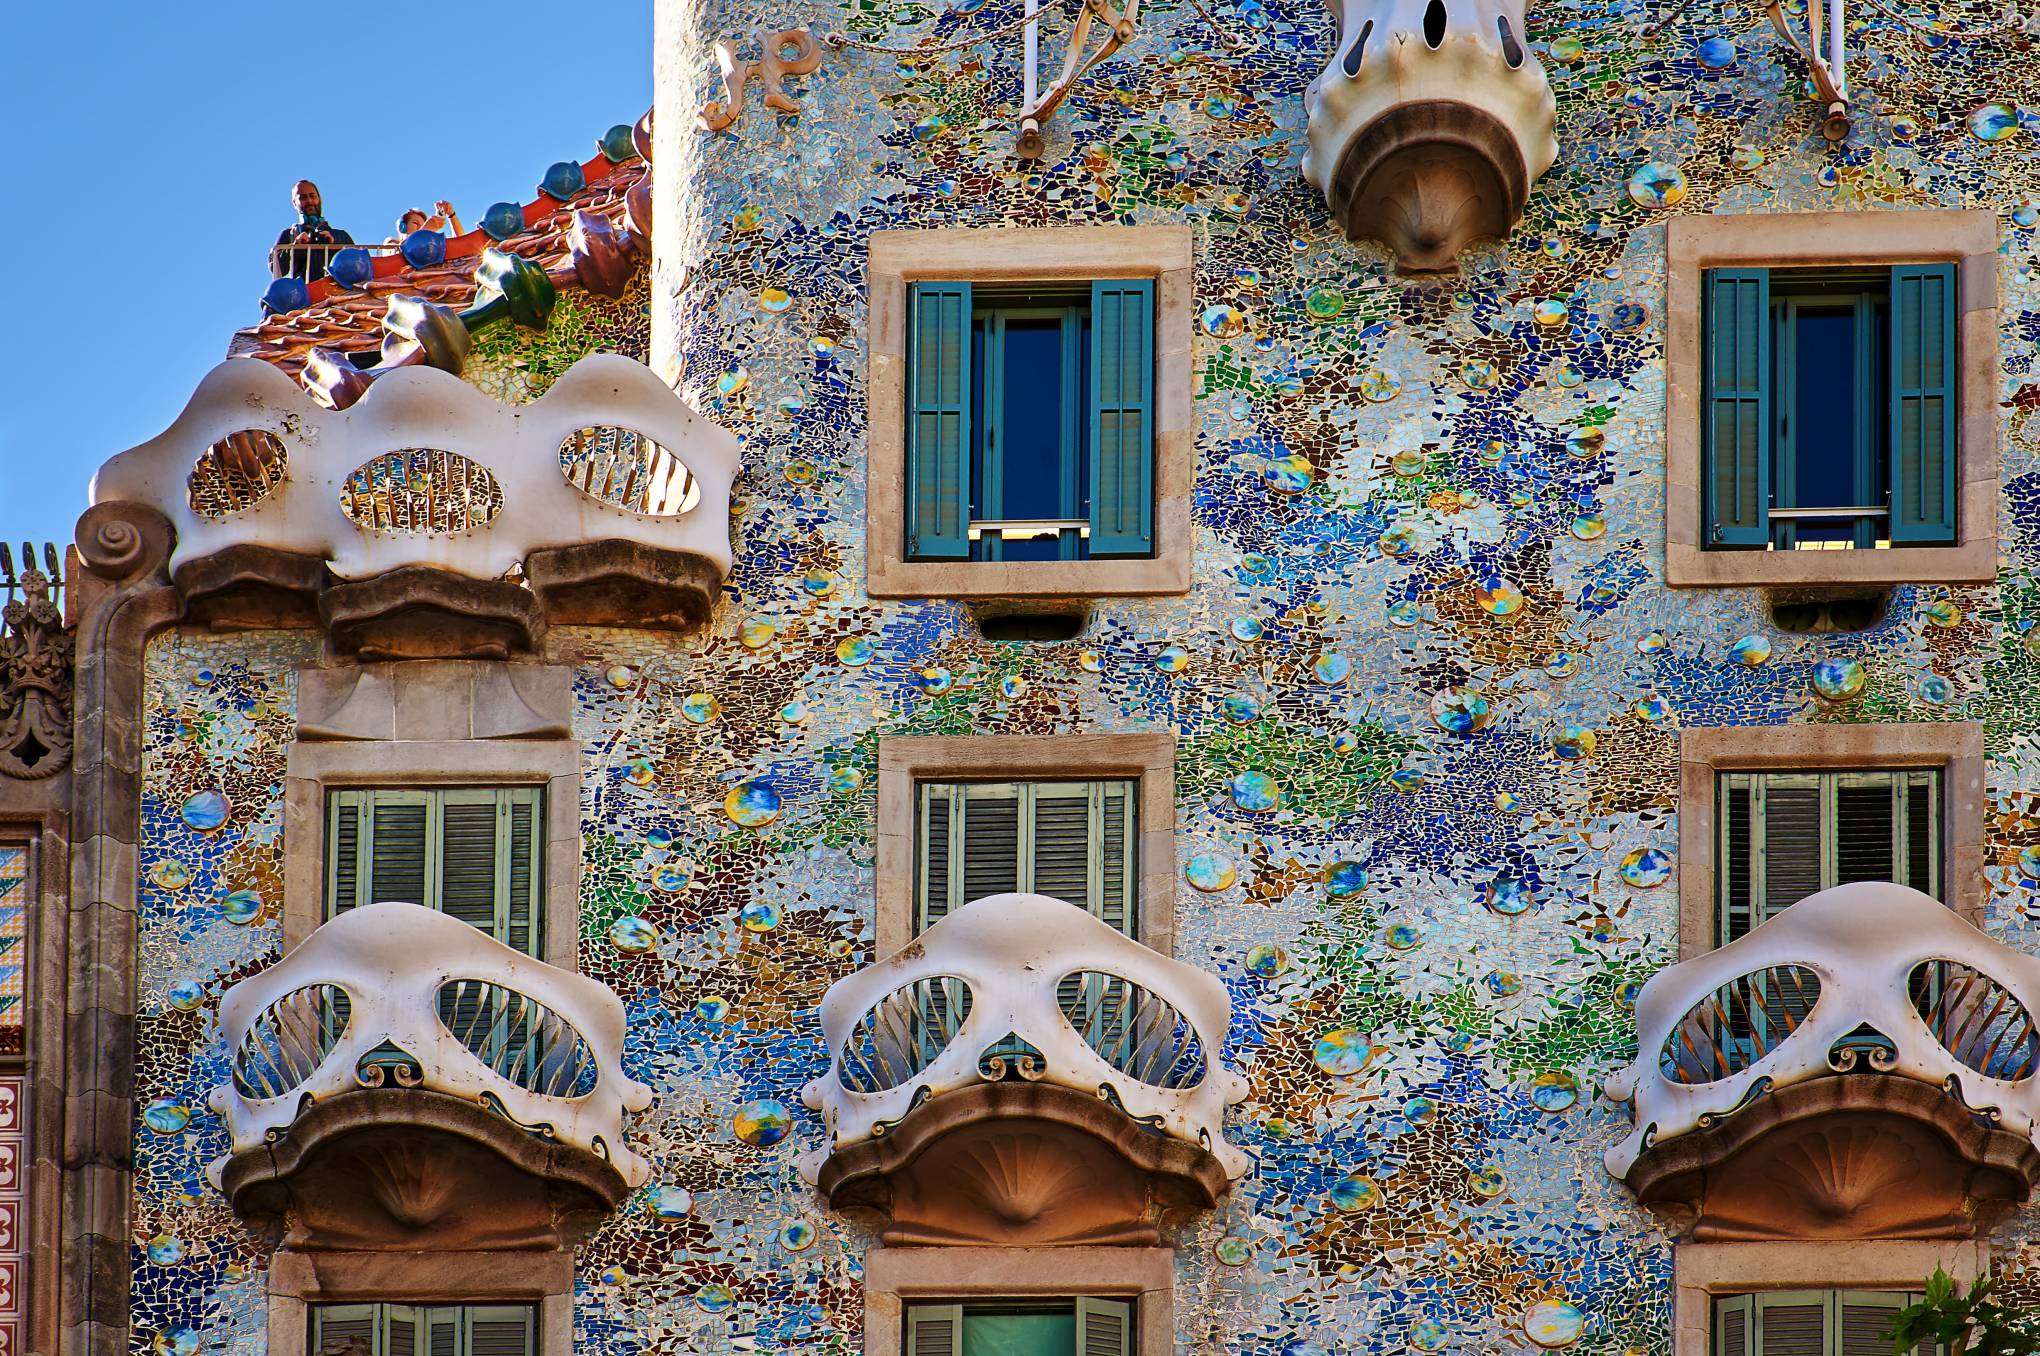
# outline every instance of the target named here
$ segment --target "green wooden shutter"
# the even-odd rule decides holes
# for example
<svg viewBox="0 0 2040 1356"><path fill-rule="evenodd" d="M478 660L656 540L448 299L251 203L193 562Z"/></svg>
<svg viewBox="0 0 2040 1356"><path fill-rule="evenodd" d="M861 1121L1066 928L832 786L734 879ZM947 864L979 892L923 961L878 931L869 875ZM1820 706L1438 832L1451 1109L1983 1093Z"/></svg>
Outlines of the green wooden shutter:
<svg viewBox="0 0 2040 1356"><path fill-rule="evenodd" d="M1020 788L1010 784L965 786L957 797L963 814L960 862L952 867L952 881L960 874L960 888L952 897L963 904L994 894L1012 892L1023 888Z"/></svg>
<svg viewBox="0 0 2040 1356"><path fill-rule="evenodd" d="M1712 1356L1755 1356L1750 1348L1751 1328L1753 1319L1751 1295L1741 1295L1715 1299L1713 1313Z"/></svg>
<svg viewBox="0 0 2040 1356"><path fill-rule="evenodd" d="M1903 852L1901 869L1893 878L1900 883L1941 899L1941 838L1939 804L1940 775L1935 771L1907 773L1899 778L1901 838Z"/></svg>
<svg viewBox="0 0 2040 1356"><path fill-rule="evenodd" d="M1146 556L1154 554L1154 285L1151 279L1093 282L1092 288L1090 555L1098 556Z"/></svg>
<svg viewBox="0 0 2040 1356"><path fill-rule="evenodd" d="M313 1306L311 1317L311 1346L309 1356L341 1356L355 1343L361 1344L353 1349L375 1356L383 1356L378 1309L376 1304L335 1304Z"/></svg>
<svg viewBox="0 0 2040 1356"><path fill-rule="evenodd" d="M468 1345L460 1356L535 1356L534 1310L528 1306L473 1306L467 1311Z"/></svg>
<svg viewBox="0 0 2040 1356"><path fill-rule="evenodd" d="M361 903L400 901L436 907L432 884L437 878L437 843L431 831L432 797L430 792L379 791L360 793L369 797L364 848L366 889L361 896Z"/></svg>
<svg viewBox="0 0 2040 1356"><path fill-rule="evenodd" d="M499 812L507 822L507 806L500 806L494 791L451 791L440 793L438 834L440 871L436 905L443 912L504 941L508 931L508 854L499 850Z"/></svg>
<svg viewBox="0 0 2040 1356"><path fill-rule="evenodd" d="M1895 1344L1881 1336L1891 1325L1897 1313L1912 1302L1913 1296L1904 1293L1872 1291L1841 1291L1836 1297L1837 1314L1835 1356L1891 1356Z"/></svg>
<svg viewBox="0 0 2040 1356"><path fill-rule="evenodd" d="M1758 780L1756 863L1759 883L1753 925L1759 925L1794 903L1824 888L1827 879L1822 866L1832 827L1823 812L1823 789L1819 775L1765 775Z"/></svg>
<svg viewBox="0 0 2040 1356"><path fill-rule="evenodd" d="M908 406L908 554L917 559L967 559L970 506L969 451L971 440L970 396L972 293L968 281L912 284Z"/></svg>
<svg viewBox="0 0 2040 1356"><path fill-rule="evenodd" d="M1842 774L1833 776L1833 826L1829 836L1835 868L1822 887L1860 881L1898 881L1901 847L1901 779L1888 773Z"/></svg>
<svg viewBox="0 0 2040 1356"><path fill-rule="evenodd" d="M1099 905L1095 911L1101 919L1125 935L1138 936L1138 922L1134 891L1137 876L1137 781L1120 781L1101 784L1093 792L1099 803L1100 845Z"/></svg>
<svg viewBox="0 0 2040 1356"><path fill-rule="evenodd" d="M1891 493L1890 539L1896 544L1953 544L1955 540L1957 384L1955 270L1952 264L1900 265L1891 269L1891 364L1889 417Z"/></svg>
<svg viewBox="0 0 2040 1356"><path fill-rule="evenodd" d="M1708 271L1704 392L1704 440L1707 499L1706 541L1711 546L1765 546L1769 536L1770 455L1774 429L1770 386L1771 330L1768 271L1763 269L1720 269Z"/></svg>
<svg viewBox="0 0 2040 1356"><path fill-rule="evenodd" d="M917 787L916 831L918 908L916 932L924 930L947 915L953 899L951 876L951 844L954 831L952 804L954 788L925 784Z"/></svg>
<svg viewBox="0 0 2040 1356"><path fill-rule="evenodd" d="M1081 1297L1076 1300L1077 1325L1075 1356L1129 1356L1131 1341L1131 1305L1125 1302Z"/></svg>
<svg viewBox="0 0 2040 1356"><path fill-rule="evenodd" d="M1021 881L1021 889L1058 898L1098 915L1102 907L1094 783L1046 783L1027 786L1030 813L1027 827L1030 872Z"/></svg>
<svg viewBox="0 0 2040 1356"><path fill-rule="evenodd" d="M962 1307L958 1305L917 1305L908 1306L906 1321L906 1356L961 1356Z"/></svg>
<svg viewBox="0 0 2040 1356"><path fill-rule="evenodd" d="M383 1356L423 1356L419 1343L419 1320L423 1311L407 1305L386 1304L382 1306L385 1341Z"/></svg>
<svg viewBox="0 0 2040 1356"><path fill-rule="evenodd" d="M459 1307L440 1307L424 1311L424 1324L427 1335L426 1356L464 1356L463 1314Z"/></svg>
<svg viewBox="0 0 2040 1356"><path fill-rule="evenodd" d="M1815 1290L1767 1293L1754 1296L1753 1356L1833 1356L1829 1349L1829 1321L1832 1293Z"/></svg>

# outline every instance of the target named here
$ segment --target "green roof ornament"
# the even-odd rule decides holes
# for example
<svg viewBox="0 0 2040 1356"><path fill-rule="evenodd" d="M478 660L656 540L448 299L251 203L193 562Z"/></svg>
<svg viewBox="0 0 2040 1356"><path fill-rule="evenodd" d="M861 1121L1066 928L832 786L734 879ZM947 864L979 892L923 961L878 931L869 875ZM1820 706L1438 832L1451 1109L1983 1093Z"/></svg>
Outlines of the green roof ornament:
<svg viewBox="0 0 2040 1356"><path fill-rule="evenodd" d="M470 332L506 318L525 329L542 330L548 325L558 293L543 268L525 257L494 249L485 250L476 271L477 288L474 304L459 317Z"/></svg>
<svg viewBox="0 0 2040 1356"><path fill-rule="evenodd" d="M627 123L620 123L612 127L599 138L596 144L598 152L614 164L623 164L638 158L633 126Z"/></svg>

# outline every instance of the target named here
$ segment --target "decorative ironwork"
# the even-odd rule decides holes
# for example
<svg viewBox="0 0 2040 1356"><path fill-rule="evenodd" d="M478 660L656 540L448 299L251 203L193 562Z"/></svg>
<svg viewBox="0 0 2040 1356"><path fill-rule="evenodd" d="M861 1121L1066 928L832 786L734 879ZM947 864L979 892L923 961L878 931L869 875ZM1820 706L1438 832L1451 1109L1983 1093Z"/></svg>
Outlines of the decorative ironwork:
<svg viewBox="0 0 2040 1356"><path fill-rule="evenodd" d="M963 981L947 976L929 976L890 993L861 1016L838 1052L837 1065L838 1079L845 1088L859 1092L881 1092L899 1086L926 1070L951 1045L973 1006L970 988Z"/></svg>
<svg viewBox="0 0 2040 1356"><path fill-rule="evenodd" d="M1203 1044L1188 1019L1168 1000L1121 976L1100 972L1081 972L1065 977L1058 989L1062 1014L1075 1031L1098 1056L1122 1074L1149 1086L1177 1090L1193 1088L1205 1078L1207 1066Z"/></svg>
<svg viewBox="0 0 2040 1356"><path fill-rule="evenodd" d="M566 1019L524 993L485 980L459 979L442 986L437 999L441 1023L473 1055L496 1074L542 1097L581 1097L595 1090L599 1068L584 1039Z"/></svg>
<svg viewBox="0 0 2040 1356"><path fill-rule="evenodd" d="M0 775L29 780L48 778L67 766L71 758L74 638L64 624L62 603L63 573L58 548L46 542L41 549L41 569L33 545L22 544L19 568L6 543L0 546L0 665Z"/></svg>
<svg viewBox="0 0 2040 1356"><path fill-rule="evenodd" d="M1702 997L1682 1018L1660 1050L1659 1068L1667 1079L1687 1085L1710 1083L1739 1074L1767 1056L1801 1026L1821 996L1819 977L1802 965L1782 965L1744 975Z"/></svg>
<svg viewBox="0 0 2040 1356"><path fill-rule="evenodd" d="M303 1083L322 1063L346 1027L352 1005L346 990L332 984L314 984L294 991L271 1003L251 1022L236 1049L232 1070L233 1085L243 1096L266 1099L283 1096Z"/></svg>

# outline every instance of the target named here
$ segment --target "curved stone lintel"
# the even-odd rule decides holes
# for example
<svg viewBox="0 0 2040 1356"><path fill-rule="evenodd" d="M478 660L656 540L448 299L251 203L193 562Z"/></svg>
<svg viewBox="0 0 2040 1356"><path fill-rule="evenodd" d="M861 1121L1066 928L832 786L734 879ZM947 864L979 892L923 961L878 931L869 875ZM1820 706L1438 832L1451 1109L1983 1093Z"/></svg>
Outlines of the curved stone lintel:
<svg viewBox="0 0 2040 1356"><path fill-rule="evenodd" d="M612 1213L630 1189L620 1172L600 1155L532 1134L492 1111L460 1098L418 1089L363 1089L312 1104L272 1141L233 1155L222 1168L221 1187L238 1215L283 1237L284 1246L376 1250L546 1248L570 1246Z"/></svg>
<svg viewBox="0 0 2040 1356"><path fill-rule="evenodd" d="M697 626L706 620L720 592L724 571L704 556L618 539L608 539L534 551L525 562L526 577L553 624Z"/></svg>
<svg viewBox="0 0 2040 1356"><path fill-rule="evenodd" d="M858 1141L831 1154L819 1170L818 1188L833 1208L874 1210L886 1220L880 1236L887 1245L998 1244L1015 1246L1152 1245L1160 1239L1158 1216L1167 1210L1209 1209L1229 1187L1224 1165L1208 1150L1153 1131L1100 1098L1051 1084L1005 1081L949 1092L924 1103L884 1136Z"/></svg>
<svg viewBox="0 0 2040 1356"><path fill-rule="evenodd" d="M1696 1241L1972 1237L1984 1231L2040 1184L2040 1153L2027 1137L1986 1123L1948 1092L1916 1081L1883 1074L1844 1074L1802 1082L1765 1095L1718 1123L1646 1148L1623 1179L1637 1198Z"/></svg>
<svg viewBox="0 0 2040 1356"><path fill-rule="evenodd" d="M319 598L319 610L334 652L372 660L435 658L503 659L538 649L547 629L547 618L530 590L504 580L477 580L435 568L414 566L398 569L365 581L334 583Z"/></svg>
<svg viewBox="0 0 2040 1356"><path fill-rule="evenodd" d="M184 603L186 618L220 630L312 627L318 624L318 599L329 578L323 559L248 542L226 547L213 555L183 564L174 572L173 583Z"/></svg>

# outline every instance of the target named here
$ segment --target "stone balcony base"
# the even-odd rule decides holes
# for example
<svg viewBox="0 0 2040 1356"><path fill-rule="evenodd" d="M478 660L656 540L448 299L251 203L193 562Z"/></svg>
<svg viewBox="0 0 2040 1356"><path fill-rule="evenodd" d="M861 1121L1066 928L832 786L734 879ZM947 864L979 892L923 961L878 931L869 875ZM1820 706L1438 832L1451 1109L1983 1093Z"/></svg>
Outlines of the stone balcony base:
<svg viewBox="0 0 2040 1356"><path fill-rule="evenodd" d="M221 1188L238 1215L287 1247L364 1250L524 1249L570 1247L611 1213L631 1188L617 1168L600 1155L550 1139L472 1101L415 1088L357 1090L313 1104L270 1142L232 1155L221 1168Z"/></svg>
<svg viewBox="0 0 2040 1356"><path fill-rule="evenodd" d="M1694 1241L1969 1238L1976 1236L2027 1199L2040 1176L2040 1155L2029 1137L1996 1127L1947 1090L1881 1073L1850 1073L1812 1079L1766 1094L1709 1126L1645 1148L1622 1180L1673 1231Z"/></svg>
<svg viewBox="0 0 2040 1356"><path fill-rule="evenodd" d="M885 1135L836 1150L821 1167L817 1187L835 1209L872 1211L884 1220L879 1237L888 1246L999 1242L1007 1246L1154 1245L1160 1241L1159 1219L1172 1211L1210 1209L1229 1187L1224 1167L1210 1151L1155 1132L1098 1097L1049 1084L1004 1080L951 1092L921 1105Z"/></svg>

